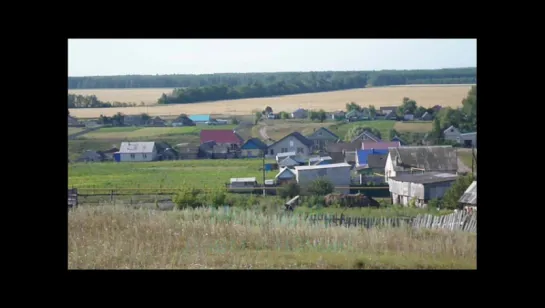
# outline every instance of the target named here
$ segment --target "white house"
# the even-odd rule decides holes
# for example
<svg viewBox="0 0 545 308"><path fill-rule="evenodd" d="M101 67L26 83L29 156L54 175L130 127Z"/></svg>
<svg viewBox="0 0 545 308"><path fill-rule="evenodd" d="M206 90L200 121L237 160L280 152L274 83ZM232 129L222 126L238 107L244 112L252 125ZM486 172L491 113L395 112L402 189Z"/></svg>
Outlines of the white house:
<svg viewBox="0 0 545 308"><path fill-rule="evenodd" d="M292 118L301 119L307 118L308 116L308 111L304 109L300 108L296 110L291 114L291 116Z"/></svg>
<svg viewBox="0 0 545 308"><path fill-rule="evenodd" d="M336 164L317 165L309 166L295 166L294 169L297 183L303 188L306 188L312 182L320 178L324 178L332 182L335 187L344 187L335 190L338 192L345 193L349 193L349 187L351 183L351 177L350 175L351 165L347 163L338 163Z"/></svg>
<svg viewBox="0 0 545 308"><path fill-rule="evenodd" d="M390 178L406 174L432 172L436 172L456 174L458 169L458 163L456 149L451 146L405 146L403 147L389 148L385 168L385 180L388 184Z"/></svg>
<svg viewBox="0 0 545 308"><path fill-rule="evenodd" d="M459 129L451 125L451 126L446 129L443 132L445 141L446 140L448 140L453 141L467 147L476 146L477 146L477 137L476 132L464 133L460 133Z"/></svg>
<svg viewBox="0 0 545 308"><path fill-rule="evenodd" d="M156 147L155 142L122 142L120 148L119 152L119 156L120 162L132 162L153 161L157 159L157 151Z"/></svg>

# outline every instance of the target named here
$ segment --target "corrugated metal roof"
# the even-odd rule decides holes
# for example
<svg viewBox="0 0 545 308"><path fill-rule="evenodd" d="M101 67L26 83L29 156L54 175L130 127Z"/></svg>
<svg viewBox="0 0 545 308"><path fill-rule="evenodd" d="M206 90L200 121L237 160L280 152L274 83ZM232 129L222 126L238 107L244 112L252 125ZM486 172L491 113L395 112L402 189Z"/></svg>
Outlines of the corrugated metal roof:
<svg viewBox="0 0 545 308"><path fill-rule="evenodd" d="M232 130L201 130L200 134L200 138L201 144L210 141L214 141L218 143L225 143L242 144L243 139L239 136Z"/></svg>
<svg viewBox="0 0 545 308"><path fill-rule="evenodd" d="M153 149L155 145L155 142L122 142L120 148L119 153L152 153Z"/></svg>
<svg viewBox="0 0 545 308"><path fill-rule="evenodd" d="M401 171L410 168L420 168L429 171L456 171L458 168L456 149L451 146L401 146L403 147L389 148L389 154L393 162L397 162L394 168L395 171Z"/></svg>
<svg viewBox="0 0 545 308"><path fill-rule="evenodd" d="M359 165L367 165L368 163L368 156L374 154L381 154L386 155L388 154L388 150L386 149L370 149L366 150L358 150L356 156L357 154Z"/></svg>
<svg viewBox="0 0 545 308"><path fill-rule="evenodd" d="M361 149L362 141L359 139L349 143L342 142L334 143L329 143L326 147L326 151L330 153L334 152L353 151L358 150L356 149Z"/></svg>
<svg viewBox="0 0 545 308"><path fill-rule="evenodd" d="M424 172L426 173L412 174L404 174L394 177L392 177L389 179L400 182L405 182L423 184L427 184L445 182L454 181L459 177L455 174L453 174L438 172Z"/></svg>
<svg viewBox="0 0 545 308"><path fill-rule="evenodd" d="M463 137L476 136L477 133L475 132L471 132L469 133L465 133L459 134Z"/></svg>
<svg viewBox="0 0 545 308"><path fill-rule="evenodd" d="M296 152L286 152L282 153L278 153L276 156L278 160L278 158L283 158L291 156L295 156L296 154Z"/></svg>
<svg viewBox="0 0 545 308"><path fill-rule="evenodd" d="M291 178L295 176L294 172L290 168L284 167L280 170L280 172L274 177L277 178Z"/></svg>
<svg viewBox="0 0 545 308"><path fill-rule="evenodd" d="M368 150L372 149L381 150L386 150L391 147L398 147L400 146L400 142L398 141L384 142L364 141L362 143L362 150Z"/></svg>
<svg viewBox="0 0 545 308"><path fill-rule="evenodd" d="M370 154L367 159L368 159L368 167L371 168L385 168L386 163L387 159L387 154Z"/></svg>
<svg viewBox="0 0 545 308"><path fill-rule="evenodd" d="M319 165L307 166L294 166L295 170L299 171L300 170L307 170L326 169L344 167L351 167L351 165L347 163L338 163L336 164Z"/></svg>
<svg viewBox="0 0 545 308"><path fill-rule="evenodd" d="M470 204L475 205L477 202L477 181L473 181L472 183L466 190L459 200L459 203Z"/></svg>
<svg viewBox="0 0 545 308"><path fill-rule="evenodd" d="M256 182L256 178L254 177L250 177L246 178L232 178L230 179L230 183L241 182Z"/></svg>
<svg viewBox="0 0 545 308"><path fill-rule="evenodd" d="M190 119L193 121L203 122L210 121L210 115L190 115L189 118Z"/></svg>

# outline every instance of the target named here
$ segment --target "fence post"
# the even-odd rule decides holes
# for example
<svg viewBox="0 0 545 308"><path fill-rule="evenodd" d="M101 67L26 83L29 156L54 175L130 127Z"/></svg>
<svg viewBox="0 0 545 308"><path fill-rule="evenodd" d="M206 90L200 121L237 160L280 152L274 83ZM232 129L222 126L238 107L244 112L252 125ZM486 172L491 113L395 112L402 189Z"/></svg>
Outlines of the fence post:
<svg viewBox="0 0 545 308"><path fill-rule="evenodd" d="M113 198L114 190L111 190L110 199L111 204L113 202Z"/></svg>

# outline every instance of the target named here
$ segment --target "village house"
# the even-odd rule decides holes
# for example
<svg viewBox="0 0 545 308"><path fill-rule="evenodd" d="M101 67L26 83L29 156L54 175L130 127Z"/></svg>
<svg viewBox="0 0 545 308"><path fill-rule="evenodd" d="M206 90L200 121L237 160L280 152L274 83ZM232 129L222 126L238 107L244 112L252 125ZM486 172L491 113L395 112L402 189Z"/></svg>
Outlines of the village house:
<svg viewBox="0 0 545 308"><path fill-rule="evenodd" d="M429 121L433 120L433 117L429 112L425 112L421 117L420 119L423 121Z"/></svg>
<svg viewBox="0 0 545 308"><path fill-rule="evenodd" d="M365 141L382 142L382 140L378 137L369 131L365 130L357 136L352 139L352 142L357 141L355 140Z"/></svg>
<svg viewBox="0 0 545 308"><path fill-rule="evenodd" d="M398 119L397 114L396 112L391 112L387 113L384 117L385 120L396 120Z"/></svg>
<svg viewBox="0 0 545 308"><path fill-rule="evenodd" d="M459 129L451 125L451 126L446 129L443 132L445 141L446 140L447 140L455 142L465 147L470 147L477 146L477 137L476 132L464 133L460 133Z"/></svg>
<svg viewBox="0 0 545 308"><path fill-rule="evenodd" d="M397 106L384 106L379 108L380 113L385 115L389 114L393 112L395 114L398 108Z"/></svg>
<svg viewBox="0 0 545 308"><path fill-rule="evenodd" d="M384 141L378 142L367 140L362 142L362 146L361 149L364 150L369 150L373 149L378 150L386 150L391 147L397 147L401 146L399 141L395 141L385 142Z"/></svg>
<svg viewBox="0 0 545 308"><path fill-rule="evenodd" d="M310 157L308 160L308 165L321 165L332 164L333 162L333 158L329 156L319 156L317 157Z"/></svg>
<svg viewBox="0 0 545 308"><path fill-rule="evenodd" d="M330 164L314 166L295 166L294 169L297 182L302 189L308 189L308 186L314 181L321 178L331 181L335 187L337 187L336 191L343 193L349 193L349 187L351 183L351 175L350 177L351 166L346 163L339 163L337 164Z"/></svg>
<svg viewBox="0 0 545 308"><path fill-rule="evenodd" d="M401 204L408 207L413 201L416 207L427 207L428 202L433 199L441 199L454 183L458 177L456 174L436 172L427 172L429 173L417 174L404 174L389 178L389 187L392 197L392 204Z"/></svg>
<svg viewBox="0 0 545 308"><path fill-rule="evenodd" d="M165 148L160 155L160 160L166 160L164 161L171 160L177 160L179 157L179 153L175 150L172 148Z"/></svg>
<svg viewBox="0 0 545 308"><path fill-rule="evenodd" d="M374 149L358 150L355 154L355 167L358 168L367 168L369 155L384 155L386 158L388 154L389 153L387 148L385 149ZM384 168L379 172L384 172Z"/></svg>
<svg viewBox="0 0 545 308"><path fill-rule="evenodd" d="M200 140L201 144L206 142L213 141L218 145L225 145L229 149L235 151L239 151L240 147L244 142L243 138L240 137L237 133L232 130L217 130L203 129L200 133Z"/></svg>
<svg viewBox="0 0 545 308"><path fill-rule="evenodd" d="M336 111L338 112L334 112L330 115L332 120L342 120L346 118L346 112L344 111Z"/></svg>
<svg viewBox="0 0 545 308"><path fill-rule="evenodd" d="M345 114L345 118L350 122L363 120L367 120L371 118L369 109L365 108L360 111L354 110L352 110L350 111Z"/></svg>
<svg viewBox="0 0 545 308"><path fill-rule="evenodd" d="M68 127L83 127L86 125L78 121L78 119L69 115L68 116Z"/></svg>
<svg viewBox="0 0 545 308"><path fill-rule="evenodd" d="M304 119L308 117L308 111L304 109L300 108L296 110L291 114L291 116L292 118L297 119Z"/></svg>
<svg viewBox="0 0 545 308"><path fill-rule="evenodd" d="M339 137L328 129L324 127L321 127L313 132L313 133L305 137L313 142L312 150L315 151L325 151L328 143L336 143L339 139Z"/></svg>
<svg viewBox="0 0 545 308"><path fill-rule="evenodd" d="M123 124L126 126L142 126L146 124L146 123L144 120L141 115L125 115L123 118Z"/></svg>
<svg viewBox="0 0 545 308"><path fill-rule="evenodd" d="M196 124L199 125L207 124L208 122L213 121L213 120L210 115L190 115L189 118L192 121Z"/></svg>
<svg viewBox="0 0 545 308"><path fill-rule="evenodd" d="M88 150L87 150L75 161L80 162L101 162L106 160L105 154L100 151Z"/></svg>
<svg viewBox="0 0 545 308"><path fill-rule="evenodd" d="M164 127L166 126L166 122L164 120L157 116L157 117L151 119L150 118L146 124L147 126L154 127Z"/></svg>
<svg viewBox="0 0 545 308"><path fill-rule="evenodd" d="M312 152L311 149L314 143L308 139L298 132L293 132L274 143L268 146L268 155L275 155L278 153L295 152L297 156L302 157L307 157Z"/></svg>
<svg viewBox="0 0 545 308"><path fill-rule="evenodd" d="M403 120L406 121L413 121L414 119L414 114L407 112L406 112L403 117Z"/></svg>
<svg viewBox="0 0 545 308"><path fill-rule="evenodd" d="M242 145L240 149L241 149L240 157L248 157L246 158L255 157L262 157L267 150L268 146L259 139L257 138L253 138L249 139Z"/></svg>
<svg viewBox="0 0 545 308"><path fill-rule="evenodd" d="M388 155L385 168L385 180L388 184L390 178L406 174L432 172L437 172L457 174L458 164L456 149L451 146L405 146L407 147L388 148Z"/></svg>
<svg viewBox="0 0 545 308"><path fill-rule="evenodd" d="M114 159L119 162L134 162L155 161L157 158L157 150L155 142L122 142L118 153L114 154Z"/></svg>
<svg viewBox="0 0 545 308"><path fill-rule="evenodd" d="M355 171L359 178L359 184L363 184L369 182L376 184L381 184L385 183L383 173L385 168L387 157L387 152L383 153L384 150L371 150L372 152L368 154L366 158L358 159L359 161L357 163L366 159L366 162L358 165L355 167ZM357 153L368 151L370 150L362 150Z"/></svg>
<svg viewBox="0 0 545 308"><path fill-rule="evenodd" d="M186 126L194 126L196 125L187 115L183 114L182 114L176 118L176 119L172 121L171 125L175 127Z"/></svg>
<svg viewBox="0 0 545 308"><path fill-rule="evenodd" d="M247 178L232 178L230 179L230 183L226 185L229 190L229 191L237 193L253 193L258 185L257 181L255 177L251 177Z"/></svg>
<svg viewBox="0 0 545 308"><path fill-rule="evenodd" d="M395 136L390 140L393 142L399 142L399 145L402 146L408 144L405 141L398 136L397 135Z"/></svg>
<svg viewBox="0 0 545 308"><path fill-rule="evenodd" d="M275 177L275 181L277 185L282 185L291 182L296 182L296 179L295 172L291 169L287 167L282 167L279 172Z"/></svg>
<svg viewBox="0 0 545 308"><path fill-rule="evenodd" d="M198 145L187 143L180 143L175 146L177 150L179 159L197 159L199 156L199 152L200 146Z"/></svg>
<svg viewBox="0 0 545 308"><path fill-rule="evenodd" d="M356 158L354 156L357 150L361 149L362 143L361 139L358 139L351 142L345 143L346 142L331 143L326 146L326 150L329 155L333 159L333 163L349 162L354 163Z"/></svg>
<svg viewBox="0 0 545 308"><path fill-rule="evenodd" d="M465 211L476 211L477 209L477 182L476 180L472 182L472 183L466 190L459 200L459 203Z"/></svg>

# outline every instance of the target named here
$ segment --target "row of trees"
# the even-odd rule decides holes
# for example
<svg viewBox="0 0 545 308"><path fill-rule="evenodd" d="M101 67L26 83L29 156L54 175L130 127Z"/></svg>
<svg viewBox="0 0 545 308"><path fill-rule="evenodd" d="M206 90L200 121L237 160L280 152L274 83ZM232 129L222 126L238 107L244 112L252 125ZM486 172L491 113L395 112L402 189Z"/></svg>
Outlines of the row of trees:
<svg viewBox="0 0 545 308"><path fill-rule="evenodd" d="M447 107L440 110L434 120L432 130L430 137L435 140L439 144L444 143L444 130L452 125L460 130L461 133L474 132L477 130L477 86L473 86L469 91L466 97L462 102L462 107L456 108Z"/></svg>
<svg viewBox="0 0 545 308"><path fill-rule="evenodd" d="M132 107L138 105L135 103L113 102L106 102L100 101L95 95L91 95L83 96L85 95L68 94L68 108L98 108L121 107ZM141 105L145 104L142 101Z"/></svg>
<svg viewBox="0 0 545 308"><path fill-rule="evenodd" d="M359 71L338 71L304 72L254 73L227 73L194 75L184 74L162 75L135 75L111 76L68 77L68 89L128 88L197 88L201 87L225 85L230 88L251 85L258 82L266 86L283 81L287 87L301 83L313 84L320 83L330 83L334 85L342 84L346 87L378 86L412 84L441 84L476 83L476 68L458 68L454 69L420 70Z"/></svg>

